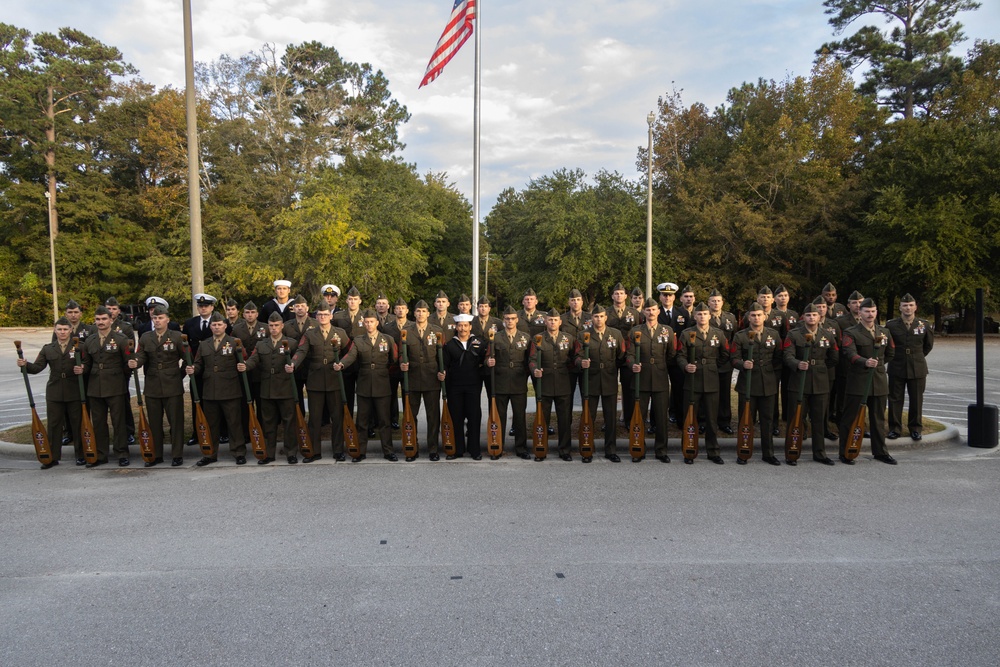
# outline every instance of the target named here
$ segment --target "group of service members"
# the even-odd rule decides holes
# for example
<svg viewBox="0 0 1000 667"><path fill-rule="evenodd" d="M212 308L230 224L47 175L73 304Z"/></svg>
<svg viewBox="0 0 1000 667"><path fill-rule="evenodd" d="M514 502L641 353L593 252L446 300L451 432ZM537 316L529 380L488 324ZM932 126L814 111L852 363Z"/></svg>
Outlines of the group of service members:
<svg viewBox="0 0 1000 667"><path fill-rule="evenodd" d="M129 466L129 445L135 440L128 381L141 368L145 380L143 392L155 454L146 467L163 463L168 424L172 466L184 465L184 447L197 444L194 436L184 441L184 377L190 375L193 416L197 396L211 431L239 465L246 464L249 410L257 409L267 445L261 466L276 461L279 427L287 463L298 464L300 451L295 434L296 406L307 415L313 455L301 459L306 464L323 458L323 427L330 424L329 450L336 461L346 461L342 414L356 416L358 447L352 462L366 459L369 438L378 437L385 460L398 461L391 436L400 419L399 389L404 377L413 414L425 407L425 449L431 462L440 460L441 399L445 397L454 427L455 458L481 459L482 392L495 399L503 433L513 438L514 453L523 460L532 458L527 428L528 383L532 381L540 409L556 438L559 458L572 462L571 425L574 394L586 384L591 420L602 410L604 458L617 463L617 424L633 415L636 394L658 460L668 464L668 425L680 426L690 405L695 409L710 461L722 465L718 433L732 434L731 392L735 384L741 414L747 401L755 423L759 423L762 461L780 466L772 441L799 401L810 423L813 460L831 466L824 440L838 438L828 424L840 426L840 462L854 464L845 454L849 428L864 400L869 410L871 451L876 460L896 464L885 443L907 431L913 440L922 439L922 400L933 336L931 324L916 316L916 303L909 294L900 299L900 316L880 326L876 304L855 291L844 308L832 283L799 314L788 308L789 292L783 287L762 289L739 323L716 289L697 305L694 290L668 282L657 285L658 299L646 298L638 287L629 294L620 282L610 291L611 304L585 311L581 292L569 292L566 312L538 310L535 291L525 290L520 311L508 306L500 318L493 317L487 297L479 298L475 313L470 299L463 294L453 315L447 294L438 292L431 308L423 299L415 302L411 319L407 302L378 295L372 308L363 308L360 292L352 286L339 308L340 289L331 283L322 287L322 301L311 314L303 296L291 297L289 280L275 280L274 297L261 306L226 301L223 315L211 294L194 295L198 313L180 326L171 321L165 298L148 297L149 321L133 330L113 297L95 310L94 325L83 324L80 305L71 300L34 362L17 360L30 374L50 369L46 392L49 442L73 442L77 466L85 464L79 433L82 400L78 375L84 377L86 404L92 416L98 458L87 467L105 465L113 452L120 466ZM218 446L196 462L200 467L217 461ZM910 398L906 431L902 423L904 393ZM61 447L55 446L53 460L42 469L59 464Z"/></svg>

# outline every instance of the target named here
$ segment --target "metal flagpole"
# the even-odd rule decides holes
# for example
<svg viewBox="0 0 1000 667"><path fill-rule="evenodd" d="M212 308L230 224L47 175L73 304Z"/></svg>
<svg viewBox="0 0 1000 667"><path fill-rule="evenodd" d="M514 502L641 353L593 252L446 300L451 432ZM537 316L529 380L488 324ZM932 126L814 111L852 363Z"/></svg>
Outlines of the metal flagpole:
<svg viewBox="0 0 1000 667"><path fill-rule="evenodd" d="M183 0L184 41L185 57L185 87L186 107L189 195L189 203L192 294L204 292L204 283L201 214L200 202L199 157L196 108L191 11L191 0ZM192 297L192 310L194 315L198 314L197 307Z"/></svg>
<svg viewBox="0 0 1000 667"><path fill-rule="evenodd" d="M481 19L481 12L483 0L476 1L475 51L474 106L474 134L473 197L473 213L474 221L472 233L472 295L473 303L477 303L479 296L479 250L480 228L480 90L481 68L480 63L482 26Z"/></svg>

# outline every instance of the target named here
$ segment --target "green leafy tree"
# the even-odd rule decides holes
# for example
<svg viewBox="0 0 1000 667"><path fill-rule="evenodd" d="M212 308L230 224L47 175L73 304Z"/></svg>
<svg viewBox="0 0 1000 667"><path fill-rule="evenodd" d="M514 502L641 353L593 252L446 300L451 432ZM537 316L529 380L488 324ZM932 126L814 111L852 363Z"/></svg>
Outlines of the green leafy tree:
<svg viewBox="0 0 1000 667"><path fill-rule="evenodd" d="M973 0L825 0L826 13L830 16L829 22L837 35L844 33L862 19L869 16L880 18L893 29L885 31L874 25L864 25L843 39L824 44L817 53L830 52L851 71L862 65L867 66L860 89L866 95L877 96L879 102L905 118L912 118L916 109L930 110L935 95L961 67L961 59L951 53L952 47L963 39L961 24L954 19L958 13L979 8L981 3Z"/></svg>

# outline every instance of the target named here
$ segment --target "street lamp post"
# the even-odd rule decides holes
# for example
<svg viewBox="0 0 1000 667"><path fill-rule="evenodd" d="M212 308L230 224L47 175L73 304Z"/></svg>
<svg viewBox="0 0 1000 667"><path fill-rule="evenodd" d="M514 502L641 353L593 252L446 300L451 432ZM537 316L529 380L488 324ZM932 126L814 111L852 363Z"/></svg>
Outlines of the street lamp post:
<svg viewBox="0 0 1000 667"><path fill-rule="evenodd" d="M59 318L59 313L57 287L56 260L55 253L55 239L57 232L55 225L54 210L50 192L46 191L45 195L47 202L50 249L50 264L52 288L52 297L54 318L53 321Z"/></svg>
<svg viewBox="0 0 1000 667"><path fill-rule="evenodd" d="M653 140L653 127L655 120L655 114L651 111L647 117L648 130L647 173L647 213L646 248L646 284L645 293L648 298L652 296L652 205L652 162Z"/></svg>

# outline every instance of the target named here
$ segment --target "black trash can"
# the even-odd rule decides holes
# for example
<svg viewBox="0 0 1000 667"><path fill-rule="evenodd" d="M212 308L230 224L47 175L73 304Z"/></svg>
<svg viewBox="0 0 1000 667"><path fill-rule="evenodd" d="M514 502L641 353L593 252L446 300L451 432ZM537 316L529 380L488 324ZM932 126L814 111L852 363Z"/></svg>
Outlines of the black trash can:
<svg viewBox="0 0 1000 667"><path fill-rule="evenodd" d="M981 448L995 448L998 444L998 433L1000 433L1000 409L995 405L986 404L982 405L970 404L968 408L968 423L969 431L968 438L969 446Z"/></svg>

